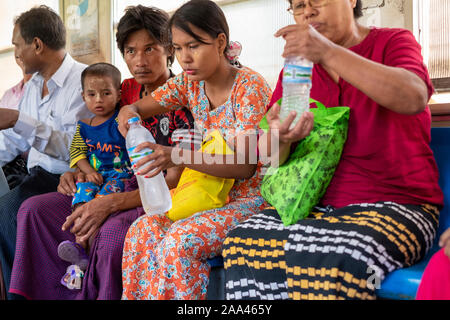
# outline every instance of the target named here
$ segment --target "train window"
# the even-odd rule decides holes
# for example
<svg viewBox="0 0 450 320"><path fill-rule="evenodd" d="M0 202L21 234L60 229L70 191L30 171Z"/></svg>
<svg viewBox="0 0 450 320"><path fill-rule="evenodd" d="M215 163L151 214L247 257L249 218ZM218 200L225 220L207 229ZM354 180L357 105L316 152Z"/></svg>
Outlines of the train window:
<svg viewBox="0 0 450 320"><path fill-rule="evenodd" d="M423 48L423 52L425 63L428 67L433 83L437 92L450 92L450 5L450 1L446 0L415 0L415 31Z"/></svg>

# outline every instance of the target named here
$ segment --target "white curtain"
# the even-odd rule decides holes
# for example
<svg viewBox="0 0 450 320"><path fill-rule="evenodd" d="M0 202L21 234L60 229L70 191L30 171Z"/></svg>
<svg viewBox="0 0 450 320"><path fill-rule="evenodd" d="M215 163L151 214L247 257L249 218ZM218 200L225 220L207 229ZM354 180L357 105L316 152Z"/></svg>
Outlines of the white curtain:
<svg viewBox="0 0 450 320"><path fill-rule="evenodd" d="M429 55L428 66L431 78L450 78L450 0L430 0L429 21Z"/></svg>

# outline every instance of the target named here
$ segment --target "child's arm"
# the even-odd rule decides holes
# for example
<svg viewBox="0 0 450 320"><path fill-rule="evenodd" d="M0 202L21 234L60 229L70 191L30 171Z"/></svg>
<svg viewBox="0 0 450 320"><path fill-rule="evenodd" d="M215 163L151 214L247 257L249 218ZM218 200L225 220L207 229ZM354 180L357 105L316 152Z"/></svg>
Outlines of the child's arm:
<svg viewBox="0 0 450 320"><path fill-rule="evenodd" d="M82 172L86 174L86 181L89 182L95 183L100 185L103 184L103 177L92 168L87 158L88 147L85 142L80 132L80 126L78 123L77 129L72 141L70 149L70 156L71 160L70 164L70 168L78 167Z"/></svg>
<svg viewBox="0 0 450 320"><path fill-rule="evenodd" d="M92 167L87 159L80 159L76 164L76 165L81 171L81 172L85 173L86 177L86 181L89 182L95 183L99 185L103 185L103 178L101 174L99 173Z"/></svg>

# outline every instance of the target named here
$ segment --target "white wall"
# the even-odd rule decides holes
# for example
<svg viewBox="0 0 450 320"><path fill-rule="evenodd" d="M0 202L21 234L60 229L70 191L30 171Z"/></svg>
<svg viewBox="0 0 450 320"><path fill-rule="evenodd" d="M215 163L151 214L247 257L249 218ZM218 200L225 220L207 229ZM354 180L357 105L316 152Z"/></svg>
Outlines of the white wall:
<svg viewBox="0 0 450 320"><path fill-rule="evenodd" d="M243 51L240 58L241 63L255 70L263 75L271 87L274 87L283 64L282 53L284 44L284 40L274 38L273 34L280 28L294 22L293 18L286 10L288 6L288 0L243 0L237 1L218 1L226 15L230 29L231 40L240 42L243 46ZM407 27L408 22L404 15L408 8L405 4L405 0L363 0L364 16L360 19L360 23L370 26L389 27ZM181 5L186 0L149 0L145 1L133 0L116 0L115 23L120 19L126 6L139 4L152 5L168 11L175 10L175 4ZM131 77L118 49L115 54L115 63L123 73L124 77ZM175 73L182 72L177 62L173 68Z"/></svg>
<svg viewBox="0 0 450 320"><path fill-rule="evenodd" d="M22 72L15 62L13 50L7 50L6 47L10 47L12 46L11 42L14 18L20 14L20 13L25 11L36 5L46 4L58 12L59 8L59 0L16 0L12 1L0 0L0 78L0 98L5 91L19 82L22 78Z"/></svg>
<svg viewBox="0 0 450 320"><path fill-rule="evenodd" d="M242 43L243 47L241 58L241 63L252 68L262 74L273 88L276 83L277 77L282 67L283 61L281 54L284 45L283 40L276 39L272 36L279 28L293 22L293 18L286 12L288 5L287 0L243 0L239 1L219 1L229 23L231 39ZM363 0L364 12L364 17L360 19L361 24L387 27L403 27L410 28L411 20L410 4L413 0ZM20 69L15 64L12 52L0 53L0 95L6 90L18 82L21 77ZM115 0L115 9L114 14L116 23L120 19L126 6L139 4L156 6L171 11L186 0ZM115 43L113 43L115 57L113 61L121 69L124 78L131 77ZM30 7L36 3L55 6L59 0L16 0L16 2L27 3ZM5 16L5 12L0 11L0 21L12 21L12 17ZM0 36L8 37L9 30L0 30ZM181 68L177 65L173 68L176 73L180 72Z"/></svg>
<svg viewBox="0 0 450 320"><path fill-rule="evenodd" d="M412 29L412 16L411 18L412 10L412 0L363 0L363 10L364 16L360 18L359 22L364 25L369 26L403 28Z"/></svg>
<svg viewBox="0 0 450 320"><path fill-rule="evenodd" d="M6 90L10 88L16 84L21 80L22 76L21 70L17 65L14 58L14 51L11 51L0 54L0 98Z"/></svg>
<svg viewBox="0 0 450 320"><path fill-rule="evenodd" d="M245 65L257 71L263 75L271 86L274 87L283 63L281 55L284 44L282 40L273 38L273 35L279 28L293 22L293 17L285 10L289 7L287 1L281 0L245 0L221 5L226 16L230 29L230 36L231 40L240 42L243 46L240 62ZM174 1L150 0L143 4L157 6L166 10L172 10ZM115 63L126 77L130 76L125 64L118 50L115 51ZM116 8L117 22L120 18L126 5L138 4L140 1L132 0L125 1L119 0L119 4ZM180 66L176 63L173 70L176 73L182 72ZM179 1L181 4L185 1Z"/></svg>

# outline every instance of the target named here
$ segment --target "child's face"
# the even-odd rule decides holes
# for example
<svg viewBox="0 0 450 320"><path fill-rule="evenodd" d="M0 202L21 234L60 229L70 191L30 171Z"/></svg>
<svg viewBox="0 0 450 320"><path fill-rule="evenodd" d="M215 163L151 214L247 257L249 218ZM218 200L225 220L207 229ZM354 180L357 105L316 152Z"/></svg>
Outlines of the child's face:
<svg viewBox="0 0 450 320"><path fill-rule="evenodd" d="M84 83L83 99L85 102L89 110L96 115L106 117L114 114L117 103L120 101L120 93L119 89L115 88L113 84L113 80L109 77L95 76L86 76Z"/></svg>

